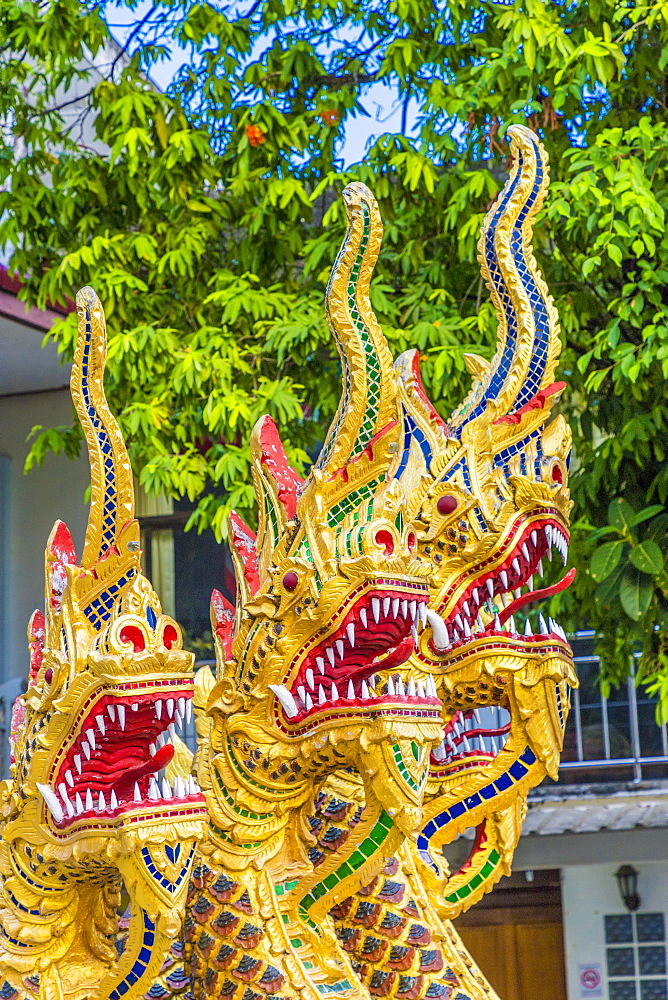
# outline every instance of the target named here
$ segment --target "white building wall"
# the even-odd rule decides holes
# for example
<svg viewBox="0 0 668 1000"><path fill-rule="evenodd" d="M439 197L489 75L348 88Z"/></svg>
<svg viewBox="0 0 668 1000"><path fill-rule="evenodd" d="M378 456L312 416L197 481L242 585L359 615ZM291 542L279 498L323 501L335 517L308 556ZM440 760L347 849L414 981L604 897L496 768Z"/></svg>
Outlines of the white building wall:
<svg viewBox="0 0 668 1000"><path fill-rule="evenodd" d="M0 599L4 634L0 646L0 682L19 676L27 676L28 665L26 635L27 622L34 609L44 607L43 567L45 545L55 520L59 518L68 525L79 554L83 546L88 510L84 500L89 481L88 461L84 448L80 458L73 461L63 456L48 455L42 467L33 469L27 476L23 474L23 466L30 447L27 437L35 424L47 427L68 424L72 421L72 405L68 389L0 397L0 456L4 456L4 476L0 477L0 502L3 514L6 554L0 561Z"/></svg>
<svg viewBox="0 0 668 1000"><path fill-rule="evenodd" d="M619 894L615 873L620 863L569 866L562 869L562 896L568 994L569 1000L583 1000L587 997L598 998L609 998L609 982L607 974L605 928L604 921L605 915L621 915L626 913ZM639 873L638 886L641 904L638 914L663 912L668 926L668 865L664 862L637 862L630 858ZM600 992L583 987L579 979L586 968L597 970L601 978ZM665 836L665 849L668 857L668 833L662 831Z"/></svg>

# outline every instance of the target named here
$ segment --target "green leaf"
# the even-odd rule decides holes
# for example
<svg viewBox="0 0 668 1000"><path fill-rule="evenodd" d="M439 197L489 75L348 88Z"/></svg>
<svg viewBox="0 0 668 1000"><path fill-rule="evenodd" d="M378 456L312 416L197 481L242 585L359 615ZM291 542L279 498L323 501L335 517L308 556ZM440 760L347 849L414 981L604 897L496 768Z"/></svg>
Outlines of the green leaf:
<svg viewBox="0 0 668 1000"><path fill-rule="evenodd" d="M633 509L627 501L618 497L611 501L608 510L608 517L611 524L621 532L627 532L632 525L632 519L635 513Z"/></svg>
<svg viewBox="0 0 668 1000"><path fill-rule="evenodd" d="M632 547L629 556L630 561L637 569L646 574L655 575L661 572L664 564L664 559L661 550L657 544L650 540L646 540L636 546Z"/></svg>
<svg viewBox="0 0 668 1000"><path fill-rule="evenodd" d="M647 520L653 517L665 509L662 505L652 505L634 514L629 523L631 527L634 526Z"/></svg>
<svg viewBox="0 0 668 1000"><path fill-rule="evenodd" d="M649 607L653 592L653 586L644 574L634 568L628 567L621 576L619 595L622 606L629 617L636 621L642 617Z"/></svg>
<svg viewBox="0 0 668 1000"><path fill-rule="evenodd" d="M619 540L603 544L597 549L592 557L590 565L590 572L592 577L598 582L607 578L618 565L625 543L624 541Z"/></svg>

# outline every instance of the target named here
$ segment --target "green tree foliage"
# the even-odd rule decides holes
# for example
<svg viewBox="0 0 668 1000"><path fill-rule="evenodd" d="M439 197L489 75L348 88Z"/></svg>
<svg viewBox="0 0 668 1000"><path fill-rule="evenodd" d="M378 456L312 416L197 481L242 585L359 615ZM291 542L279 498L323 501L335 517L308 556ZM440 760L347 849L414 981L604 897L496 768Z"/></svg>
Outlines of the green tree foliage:
<svg viewBox="0 0 668 1000"><path fill-rule="evenodd" d="M573 557L580 570L573 592L554 599L554 612L603 631L606 681L626 673L632 642L643 641L645 678L668 704L668 603L665 439L668 423L668 247L664 218L668 202L667 111L668 1L578 0L565 4L518 0L509 6L464 0L272 0L230 5L158 0L134 26L132 56L112 48L100 8L74 0L31 4L1 1L0 106L5 127L1 158L0 237L12 251L11 266L27 278L23 294L31 303L64 302L84 283L93 283L108 310L110 337L109 389L145 488L199 500L195 521L222 534L229 505L247 514L250 506L247 438L257 416L269 410L280 424L292 459L302 467L335 409L339 372L323 317L324 285L344 228L340 189L351 179L363 180L377 193L387 231L372 298L394 352L419 346L428 390L445 415L468 389L463 352L492 356L495 322L474 261L478 228L507 171L506 127L524 121L540 131L551 158L553 184L536 232L537 254L561 314L565 347L562 368L571 390L562 403L575 437ZM343 131L354 127L380 83L401 103L412 133L377 137L362 162L345 170L336 159ZM168 95L159 92L145 74L171 37L192 54ZM76 450L75 432L61 427L36 437L33 461L50 449ZM75 323L69 317L52 331L65 356L71 355ZM80 103L67 104L75 86Z"/></svg>

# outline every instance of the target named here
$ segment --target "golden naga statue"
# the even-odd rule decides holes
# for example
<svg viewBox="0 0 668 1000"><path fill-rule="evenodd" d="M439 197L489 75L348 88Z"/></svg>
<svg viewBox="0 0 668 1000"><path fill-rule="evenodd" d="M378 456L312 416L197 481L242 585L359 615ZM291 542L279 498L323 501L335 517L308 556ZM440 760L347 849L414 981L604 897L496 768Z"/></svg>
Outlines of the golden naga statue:
<svg viewBox="0 0 668 1000"><path fill-rule="evenodd" d="M104 328L100 306L88 288L79 295L80 334L73 372L73 396L88 439L93 481L90 526L80 567L64 527L58 525L47 549L47 619L32 618L30 686L15 708L12 777L0 794L0 1000L176 1000L268 1000L390 997L399 1000L485 1000L494 996L449 921L480 898L510 866L531 786L556 773L574 676L570 650L561 627L538 616L538 632L517 633L513 613L569 585L573 572L551 587L533 587L554 547L566 561L570 504L567 486L570 435L562 417L546 422L563 383L553 382L560 347L557 316L530 249L533 221L547 190L545 151L530 129L510 128L515 162L506 186L485 220L480 243L480 262L499 315L499 344L492 362L470 356L473 390L448 422L441 419L423 391L415 351L393 361L369 302L369 286L383 230L374 197L363 184L349 184L343 195L350 223L327 290L328 319L341 356L344 393L320 456L304 481L290 468L271 418L260 419L251 440L258 535L233 514L229 530L238 583L235 608L215 591L211 602L217 670L199 669L194 682L198 749L193 760L175 734L193 694L192 660L142 574L127 455L102 393ZM470 857L460 871L450 872L441 849L468 828L476 830ZM118 934L121 889L131 904L128 934Z"/></svg>

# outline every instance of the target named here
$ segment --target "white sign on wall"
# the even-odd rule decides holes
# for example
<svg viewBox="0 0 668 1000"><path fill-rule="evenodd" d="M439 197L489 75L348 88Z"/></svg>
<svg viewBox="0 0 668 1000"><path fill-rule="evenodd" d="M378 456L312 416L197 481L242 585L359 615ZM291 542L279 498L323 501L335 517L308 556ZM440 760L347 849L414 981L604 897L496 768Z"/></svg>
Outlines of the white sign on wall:
<svg viewBox="0 0 668 1000"><path fill-rule="evenodd" d="M601 967L601 963L587 963L578 965L578 971L580 987L580 998L603 998L603 987Z"/></svg>

